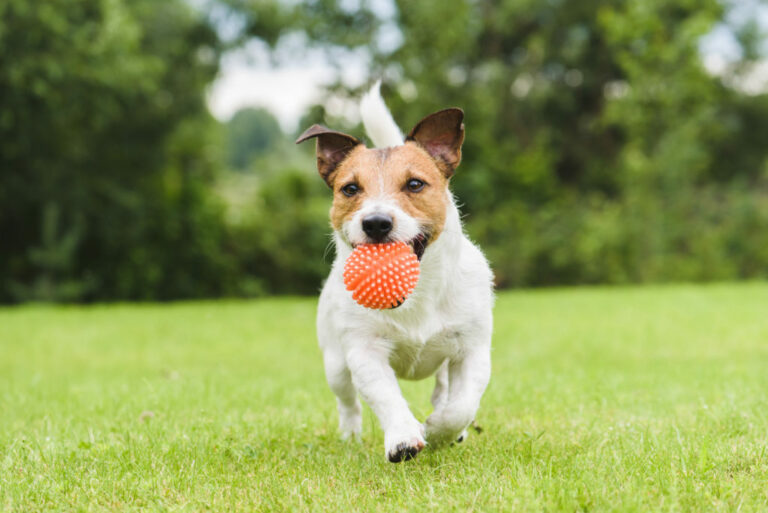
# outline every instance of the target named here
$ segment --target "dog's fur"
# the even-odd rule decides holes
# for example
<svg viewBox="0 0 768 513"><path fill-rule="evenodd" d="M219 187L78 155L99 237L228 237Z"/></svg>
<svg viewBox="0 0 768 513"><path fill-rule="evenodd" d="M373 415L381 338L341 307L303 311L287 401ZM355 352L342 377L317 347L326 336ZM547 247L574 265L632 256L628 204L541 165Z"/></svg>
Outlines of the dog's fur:
<svg viewBox="0 0 768 513"><path fill-rule="evenodd" d="M451 176L460 161L464 134L463 111L451 108L425 117L404 140L380 96L377 84L361 103L362 119L375 147L370 149L353 137L315 124L297 139L297 143L316 137L318 170L334 193L331 218L337 255L319 301L317 330L328 382L337 399L342 437L359 437L362 425L360 394L377 416L385 433L385 455L394 462L414 457L426 444L437 445L464 439L468 425L473 421L489 379L493 295L491 270L482 253L463 233L459 213L448 187ZM342 275L345 261L355 245L374 242L361 225L364 218L373 215L390 216L393 226L384 241L409 241L421 259L420 279L413 293L400 307L386 310L371 310L358 305L345 288ZM414 417L400 391L397 379L423 379L435 373L437 382L431 398L434 410L423 425ZM421 190L411 190L414 178L425 184ZM354 195L344 193L349 183L358 186Z"/></svg>

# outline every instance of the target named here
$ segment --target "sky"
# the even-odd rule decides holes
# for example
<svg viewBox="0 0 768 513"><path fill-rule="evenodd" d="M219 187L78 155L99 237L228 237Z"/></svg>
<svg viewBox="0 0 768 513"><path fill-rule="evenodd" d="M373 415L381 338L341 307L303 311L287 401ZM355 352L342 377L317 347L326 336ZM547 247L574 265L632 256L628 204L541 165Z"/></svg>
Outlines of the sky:
<svg viewBox="0 0 768 513"><path fill-rule="evenodd" d="M267 49L258 42L253 42L242 49L226 55L222 60L221 69L208 94L209 109L218 120L226 121L238 110L244 107L254 106L267 108L277 119L284 131L291 132L297 128L298 121L308 108L320 99L323 86L334 82L338 72L320 52L309 52L296 60L285 60L279 65L270 62ZM341 72L342 79L347 86L357 87L369 81L367 60L364 55L357 53L346 59L347 65ZM347 106L339 105L336 109L342 109Z"/></svg>
<svg viewBox="0 0 768 513"><path fill-rule="evenodd" d="M224 58L219 76L212 86L208 96L208 105L215 117L223 121L228 120L240 108L251 106L265 107L275 115L284 130L294 131L298 118L305 112L307 107L318 100L322 84L326 81L331 71L321 62L311 64L299 63L277 67L253 62L249 57L253 50L247 50L228 55Z"/></svg>
<svg viewBox="0 0 768 513"><path fill-rule="evenodd" d="M222 61L220 73L208 92L208 104L213 116L222 121L227 121L238 109L253 106L266 108L276 116L283 130L292 132L296 130L300 118L308 108L320 99L324 85L333 82L338 72L320 52L302 51L302 57L294 59L281 59L279 66L273 62L265 45L256 40L243 47L226 55ZM704 66L714 75L721 76L726 84L739 89L748 94L757 94L768 91L768 60L761 61L748 73L737 81L728 76L728 63L739 58L740 47L725 23L715 26L713 31L702 39L700 49ZM759 0L733 0L728 15L729 21L737 23L747 17L756 17L764 28L768 29L768 6ZM362 52L345 57L346 67L339 73L347 86L356 87L370 81L368 60ZM394 47L398 44L396 29L382 32L383 39L377 44ZM329 104L326 109L340 113L351 106ZM384 18L393 16L384 2L379 2ZM302 45L300 41L288 41L287 46ZM354 118L355 113L349 113L348 117Z"/></svg>
<svg viewBox="0 0 768 513"><path fill-rule="evenodd" d="M239 109L252 106L267 108L277 119L285 132L295 132L301 116L322 97L323 86L334 82L338 74L344 84L350 87L357 87L371 81L369 61L364 51L344 53L345 68L339 71L332 66L325 54L320 51L308 50L301 38L289 36L280 40L279 51L283 54L279 65L274 64L266 45L258 41L253 41L241 49L230 53L223 58L219 75L213 84L208 94L209 109L218 120L227 121ZM393 20L396 14L394 2L390 0L372 0L369 6L383 23L376 35L374 43L380 50L393 51L401 45L401 35ZM350 108L349 104L326 105L327 110L353 118L357 113L341 112ZM341 0L341 4L352 10L356 7L357 0ZM188 0L194 5L204 5L204 0ZM219 25L226 32L228 27Z"/></svg>

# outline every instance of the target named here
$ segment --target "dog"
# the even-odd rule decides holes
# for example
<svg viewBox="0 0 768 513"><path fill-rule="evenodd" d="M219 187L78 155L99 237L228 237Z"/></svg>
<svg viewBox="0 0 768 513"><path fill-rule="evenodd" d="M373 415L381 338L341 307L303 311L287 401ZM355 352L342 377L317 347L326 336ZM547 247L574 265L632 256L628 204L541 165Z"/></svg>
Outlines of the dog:
<svg viewBox="0 0 768 513"><path fill-rule="evenodd" d="M298 137L297 144L315 137L318 172L334 193L330 217L337 256L320 295L317 319L317 332L328 383L336 397L342 438L359 438L362 426L361 396L375 413L384 431L385 455L391 463L414 458L426 445L439 446L465 439L467 427L473 422L490 377L493 293L493 274L483 252L464 235L458 210L448 184L460 162L464 137L463 110L451 107L425 117L403 138L380 94L378 82L361 100L361 118L374 147L370 148L352 136L315 124ZM396 308L375 311L356 304L343 282L344 262L358 244L407 241L420 261L420 277L412 295ZM436 379L431 399L434 410L423 424L416 419L399 389L398 379L421 380L434 374Z"/></svg>

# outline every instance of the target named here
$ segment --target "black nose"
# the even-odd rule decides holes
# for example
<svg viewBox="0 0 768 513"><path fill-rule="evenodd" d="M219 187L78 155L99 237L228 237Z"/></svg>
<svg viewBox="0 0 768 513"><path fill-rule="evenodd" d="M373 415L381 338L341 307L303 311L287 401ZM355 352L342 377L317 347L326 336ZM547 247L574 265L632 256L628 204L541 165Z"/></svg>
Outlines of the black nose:
<svg viewBox="0 0 768 513"><path fill-rule="evenodd" d="M362 226L365 233L370 237L376 241L382 241L392 229L393 222L391 216L380 214L373 214L364 218L362 222Z"/></svg>

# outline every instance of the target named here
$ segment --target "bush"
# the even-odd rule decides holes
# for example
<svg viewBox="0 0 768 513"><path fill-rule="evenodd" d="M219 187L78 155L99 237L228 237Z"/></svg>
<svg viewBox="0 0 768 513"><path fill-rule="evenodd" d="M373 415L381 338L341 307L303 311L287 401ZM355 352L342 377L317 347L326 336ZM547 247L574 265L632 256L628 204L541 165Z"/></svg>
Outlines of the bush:
<svg viewBox="0 0 768 513"><path fill-rule="evenodd" d="M260 185L253 201L231 225L231 248L240 263L241 277L239 292L248 295L255 295L279 293L296 294L316 294L328 271L333 255L328 217L330 192L315 172L310 173L305 169L288 168L266 178Z"/></svg>

